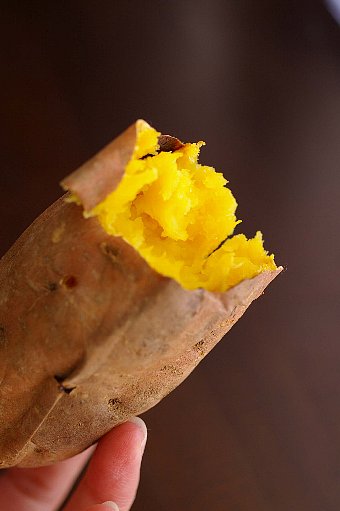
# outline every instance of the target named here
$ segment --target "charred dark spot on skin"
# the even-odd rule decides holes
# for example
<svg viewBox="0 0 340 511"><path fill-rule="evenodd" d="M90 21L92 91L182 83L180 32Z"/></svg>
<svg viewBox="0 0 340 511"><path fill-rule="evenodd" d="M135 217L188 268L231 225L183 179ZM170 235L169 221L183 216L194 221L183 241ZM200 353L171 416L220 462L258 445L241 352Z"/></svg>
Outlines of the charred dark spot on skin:
<svg viewBox="0 0 340 511"><path fill-rule="evenodd" d="M116 270L117 270L130 280L133 281L135 280L135 274L132 272L130 272L124 263L124 259L121 257L121 253L119 249L115 246L105 242L100 244L100 249L103 254L108 257L111 262Z"/></svg>
<svg viewBox="0 0 340 511"><path fill-rule="evenodd" d="M193 346L193 348L199 355L204 356L206 352L205 345L205 344L204 340L202 340L198 342Z"/></svg>
<svg viewBox="0 0 340 511"><path fill-rule="evenodd" d="M182 375L183 373L183 371L173 365L165 365L159 370L163 373L165 372L175 376L176 375Z"/></svg>
<svg viewBox="0 0 340 511"><path fill-rule="evenodd" d="M40 447L41 446L34 445L34 449L35 453L42 455L46 453L47 451L47 450Z"/></svg>
<svg viewBox="0 0 340 511"><path fill-rule="evenodd" d="M112 398L108 400L108 408L110 412L115 411L121 408L122 404L121 400L117 398Z"/></svg>
<svg viewBox="0 0 340 511"><path fill-rule="evenodd" d="M68 289L72 289L76 287L78 285L78 281L76 277L73 275L67 275L63 277L60 282L62 286L63 286Z"/></svg>
<svg viewBox="0 0 340 511"><path fill-rule="evenodd" d="M5 326L2 324L0 324L0 347L5 346L7 342L7 338Z"/></svg>
<svg viewBox="0 0 340 511"><path fill-rule="evenodd" d="M105 243L101 243L100 248L103 253L110 258L113 262L117 263L119 258L120 252L118 248L114 246L104 242Z"/></svg>
<svg viewBox="0 0 340 511"><path fill-rule="evenodd" d="M58 288L58 283L54 282L49 282L47 285L47 289L52 292L56 291Z"/></svg>
<svg viewBox="0 0 340 511"><path fill-rule="evenodd" d="M157 154L160 152L173 152L178 150L185 146L180 140L175 137L168 135L162 135L158 138L159 150L158 152L157 150ZM152 157L154 155L150 154L147 154L140 158L142 160L148 157Z"/></svg>
<svg viewBox="0 0 340 511"><path fill-rule="evenodd" d="M177 150L182 148L184 145L180 140L175 137L168 135L161 135L158 140L161 152L173 152Z"/></svg>

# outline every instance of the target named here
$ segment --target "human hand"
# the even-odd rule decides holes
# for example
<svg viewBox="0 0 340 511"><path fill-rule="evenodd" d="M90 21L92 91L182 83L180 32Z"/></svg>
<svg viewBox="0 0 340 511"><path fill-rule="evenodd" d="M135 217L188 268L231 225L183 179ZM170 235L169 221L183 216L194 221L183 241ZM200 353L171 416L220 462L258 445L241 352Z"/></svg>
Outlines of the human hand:
<svg viewBox="0 0 340 511"><path fill-rule="evenodd" d="M96 449L92 448L68 460L46 467L29 469L19 468L12 468L0 475L0 509L6 511L56 511L67 496L80 472L94 451L94 453L88 468L78 487L62 511L110 511L114 509L121 511L128 511L133 503L139 482L140 467L147 436L146 426L140 418L135 418L118 426L104 436L98 443Z"/></svg>

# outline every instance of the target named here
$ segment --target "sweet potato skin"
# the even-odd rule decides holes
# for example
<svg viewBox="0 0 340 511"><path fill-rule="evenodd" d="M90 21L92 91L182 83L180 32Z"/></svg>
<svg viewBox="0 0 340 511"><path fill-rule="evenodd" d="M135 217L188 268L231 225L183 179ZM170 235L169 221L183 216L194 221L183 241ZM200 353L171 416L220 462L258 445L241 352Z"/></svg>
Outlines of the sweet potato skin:
<svg viewBox="0 0 340 511"><path fill-rule="evenodd" d="M0 467L18 466L29 467L45 465L71 456L83 450L116 425L152 407L182 382L239 318L249 305L281 270L263 273L255 278L243 282L222 295L201 290L185 291L173 280L163 277L151 269L135 250L122 240L106 235L96 218L84 219L81 207L64 201L64 196L42 214L25 232L0 262ZM91 188L87 183L94 179L89 166L90 179L83 179L83 172L78 173L74 182L81 181L85 196ZM99 199L90 196L89 205Z"/></svg>
<svg viewBox="0 0 340 511"><path fill-rule="evenodd" d="M0 321L4 337L1 347L0 428L0 442L1 462L7 459L6 451L22 456L22 449L48 413L67 397L65 377L72 375L81 364L83 372L87 363L93 364L96 358L100 364L100 352L112 334L112 328L119 329L150 294L158 289L162 278L154 272L150 272L148 266L135 264L136 253L118 239L113 244L94 219L85 220L82 216L81 209L73 204L67 204L61 199L44 213L24 234L1 261Z"/></svg>

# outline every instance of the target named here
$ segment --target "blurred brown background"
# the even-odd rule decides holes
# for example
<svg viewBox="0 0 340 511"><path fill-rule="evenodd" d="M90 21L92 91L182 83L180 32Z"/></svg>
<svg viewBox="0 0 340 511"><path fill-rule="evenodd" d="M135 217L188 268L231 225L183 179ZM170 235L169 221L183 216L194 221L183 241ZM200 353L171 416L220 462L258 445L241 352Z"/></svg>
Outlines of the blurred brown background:
<svg viewBox="0 0 340 511"><path fill-rule="evenodd" d="M1 254L45 207L61 194L57 182L140 116L164 131L186 140L204 139L208 144L202 154L202 161L224 171L239 202L239 217L245 219L241 229L249 235L259 228L265 233L266 247L275 251L277 261L288 268L211 354L182 386L144 417L149 427L149 442L144 462L141 486L133 511L338 511L340 507L340 424L339 260L340 120L340 29L321 2L278 0L86 1L71 0L67 2L8 2L2 9L0 33L2 61L1 98L2 116L0 192L0 245Z"/></svg>

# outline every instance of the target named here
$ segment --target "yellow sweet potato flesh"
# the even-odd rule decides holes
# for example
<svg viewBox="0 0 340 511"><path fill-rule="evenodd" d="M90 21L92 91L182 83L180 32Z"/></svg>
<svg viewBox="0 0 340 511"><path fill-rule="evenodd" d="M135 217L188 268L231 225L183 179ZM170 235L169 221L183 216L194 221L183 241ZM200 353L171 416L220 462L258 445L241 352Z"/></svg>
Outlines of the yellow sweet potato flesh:
<svg viewBox="0 0 340 511"><path fill-rule="evenodd" d="M222 174L217 172L211 167L198 163L200 149L205 142L183 144L180 148L172 152L160 151L158 141L160 134L145 122L140 122L134 151L119 185L102 201L85 214L89 216L97 216L103 228L108 234L121 237L136 249L152 268L161 274L174 279L187 289L203 288L215 292L223 292L245 279L251 278L264 271L276 269L273 255L268 255L263 246L262 234L258 231L254 238L248 240L243 234L232 235L238 223L235 213L237 203Z"/></svg>

